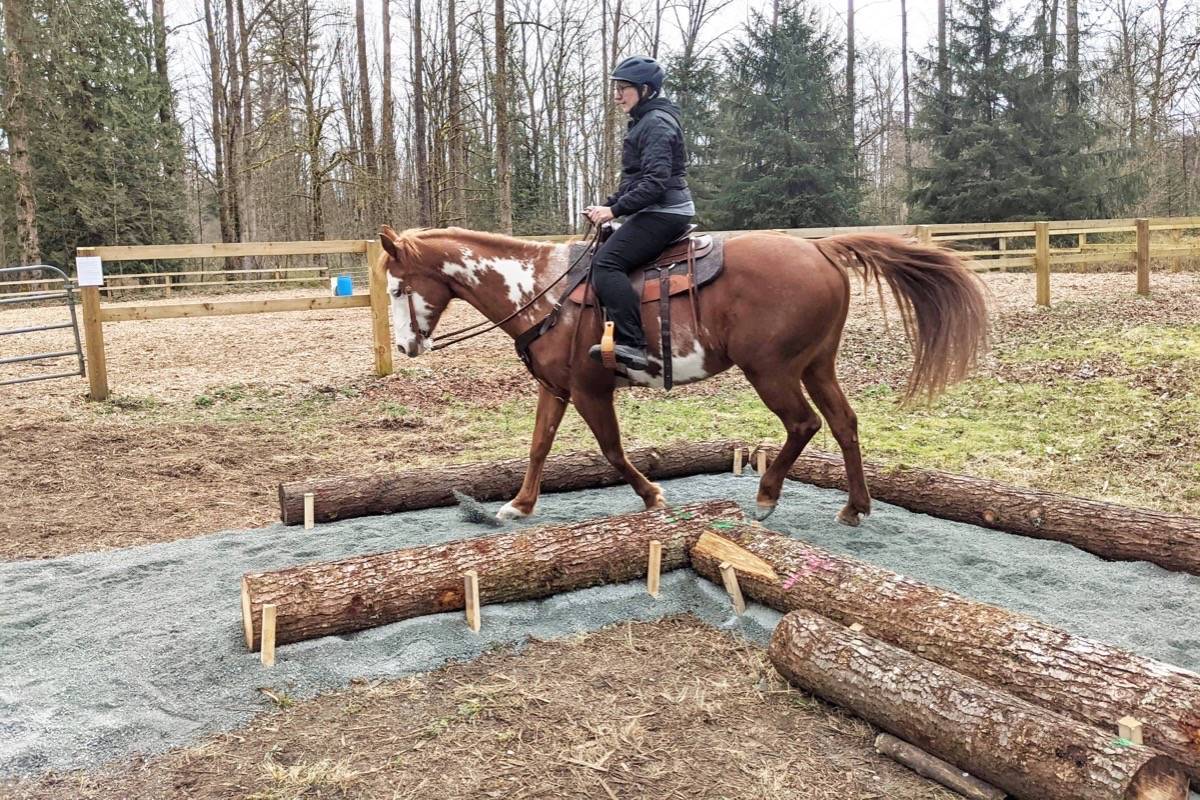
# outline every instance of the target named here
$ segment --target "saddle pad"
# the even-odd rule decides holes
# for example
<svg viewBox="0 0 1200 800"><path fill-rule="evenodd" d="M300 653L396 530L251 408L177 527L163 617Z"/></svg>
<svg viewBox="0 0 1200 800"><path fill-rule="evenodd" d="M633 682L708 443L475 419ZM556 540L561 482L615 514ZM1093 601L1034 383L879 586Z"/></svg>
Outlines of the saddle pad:
<svg viewBox="0 0 1200 800"><path fill-rule="evenodd" d="M723 271L723 255L724 237L714 235L711 249L708 254L696 260L694 266L695 286L699 288L716 279ZM596 304L595 295L585 283L591 260L591 255L585 255L568 276L569 298L573 303L591 306ZM641 297L643 304L659 301L661 292L657 269L651 272L650 280L646 280L646 268L637 268L629 274L634 289ZM668 291L671 296L688 291L690 285L686 260L671 266ZM582 243L572 243L568 252L569 261L574 261L586 245Z"/></svg>

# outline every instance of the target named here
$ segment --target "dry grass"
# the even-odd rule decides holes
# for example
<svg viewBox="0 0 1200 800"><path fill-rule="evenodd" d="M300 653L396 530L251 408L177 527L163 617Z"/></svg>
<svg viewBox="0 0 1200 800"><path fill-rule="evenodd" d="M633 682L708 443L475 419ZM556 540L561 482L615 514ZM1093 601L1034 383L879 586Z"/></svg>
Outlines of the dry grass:
<svg viewBox="0 0 1200 800"><path fill-rule="evenodd" d="M955 796L871 751L872 727L783 684L761 651L687 617L650 624L621 624L570 642L534 642L521 651L505 650L403 681L363 683L262 716L244 729L210 738L199 746L88 775L55 776L0 792L4 800L113 800L131 798L294 800L317 798L744 798L748 800L950 800Z"/></svg>

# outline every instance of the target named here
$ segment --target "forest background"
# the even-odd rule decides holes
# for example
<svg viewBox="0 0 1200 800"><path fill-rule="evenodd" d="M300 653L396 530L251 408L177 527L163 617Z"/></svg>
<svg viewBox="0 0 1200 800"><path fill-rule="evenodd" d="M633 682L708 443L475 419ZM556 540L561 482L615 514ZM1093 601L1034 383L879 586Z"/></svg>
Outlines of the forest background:
<svg viewBox="0 0 1200 800"><path fill-rule="evenodd" d="M682 110L700 223L710 229L1085 218L1196 213L1200 9L1193 0L441 0L4 0L0 163L0 263L73 263L74 248L88 245L370 237L384 221L396 227L455 225L523 234L573 233L581 229L580 211L616 185L625 119L609 102L608 72L620 57L637 53L659 57L670 74L665 92ZM879 35L893 19L900 35Z"/></svg>

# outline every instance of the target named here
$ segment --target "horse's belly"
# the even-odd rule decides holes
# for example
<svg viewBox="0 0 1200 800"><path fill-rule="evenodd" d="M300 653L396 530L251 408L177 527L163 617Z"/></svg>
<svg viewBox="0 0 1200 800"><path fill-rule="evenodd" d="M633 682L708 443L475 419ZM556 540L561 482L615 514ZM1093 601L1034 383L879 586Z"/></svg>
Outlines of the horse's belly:
<svg viewBox="0 0 1200 800"><path fill-rule="evenodd" d="M672 360L672 380L674 385L685 385L703 380L727 369L731 365L728 361L705 351L699 342L693 341L691 351L683 354L674 353ZM627 384L657 388L664 388L664 382L661 358L651 353L648 359L650 368L645 372L629 370Z"/></svg>

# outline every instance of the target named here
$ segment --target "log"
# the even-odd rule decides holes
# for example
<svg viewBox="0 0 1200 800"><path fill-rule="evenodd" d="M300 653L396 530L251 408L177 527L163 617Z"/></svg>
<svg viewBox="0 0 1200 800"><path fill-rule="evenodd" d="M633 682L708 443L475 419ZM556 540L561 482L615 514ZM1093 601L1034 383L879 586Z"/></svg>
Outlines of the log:
<svg viewBox="0 0 1200 800"><path fill-rule="evenodd" d="M721 527L721 535L731 542L713 553L698 540L691 553L692 566L698 573L720 585L719 559L732 544L769 563L782 579L775 582L753 573L738 574L744 596L784 612L805 608L844 625L862 623L871 635L942 665L985 682L1035 704L1116 733L1115 721L1128 715L1143 721L1145 743L1180 762L1194 776L1200 777L1200 675L1096 641L1072 635L1024 615L972 600L849 557L843 557L749 523Z"/></svg>
<svg viewBox="0 0 1200 800"><path fill-rule="evenodd" d="M1134 508L1056 493L1018 487L994 481L931 470L907 467L888 468L867 462L863 468L873 497L917 512L1030 537L1066 542L1108 560L1144 560L1170 570L1200 575L1200 518ZM843 459L824 454L802 454L787 477L824 488L846 489Z"/></svg>
<svg viewBox="0 0 1200 800"><path fill-rule="evenodd" d="M315 494L315 521L319 522L450 505L456 503L451 491L455 489L483 502L512 498L520 489L528 463L526 458L385 473L332 477L279 484L280 519L286 526L303 522L304 494ZM658 447L636 448L626 452L630 461L652 480L728 471L736 448L745 446L740 442L679 442ZM624 480L599 452L588 451L552 456L546 460L541 485L544 492L572 491L621 484Z"/></svg>
<svg viewBox="0 0 1200 800"><path fill-rule="evenodd" d="M316 637L347 633L415 617L465 609L464 575L474 569L478 574L479 601L484 604L534 599L592 586L643 579L650 540L658 540L662 547L663 571L687 566L687 545L695 542L711 523L721 520L722 526L742 521L741 509L733 501L715 500L669 509L524 529L510 533L294 567L268 572L246 573L242 578L242 617L247 646L253 651L260 646L263 604L277 605L276 643L282 645Z"/></svg>
<svg viewBox="0 0 1200 800"><path fill-rule="evenodd" d="M875 739L875 752L885 755L922 776L934 781L956 792L969 800L1005 800L1008 793L989 784L951 764L913 745L887 733L882 733Z"/></svg>
<svg viewBox="0 0 1200 800"><path fill-rule="evenodd" d="M1188 780L1184 771L1163 755L1143 746L1123 743L1108 733L1019 699L979 681L805 611L793 611L775 629L768 651L775 668L792 683L856 713L862 718L976 774L1013 795L1028 800L1187 800Z"/></svg>

